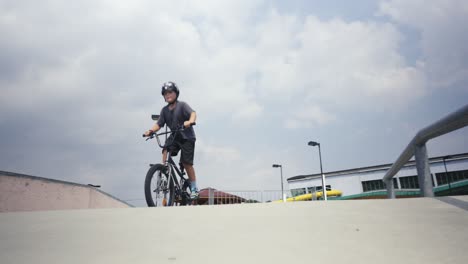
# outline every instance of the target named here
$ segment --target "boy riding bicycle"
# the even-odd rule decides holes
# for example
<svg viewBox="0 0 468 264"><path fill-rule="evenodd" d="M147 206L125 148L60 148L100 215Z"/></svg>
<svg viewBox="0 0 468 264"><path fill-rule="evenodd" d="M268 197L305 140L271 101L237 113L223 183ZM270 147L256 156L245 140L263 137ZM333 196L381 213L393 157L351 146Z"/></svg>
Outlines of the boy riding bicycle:
<svg viewBox="0 0 468 264"><path fill-rule="evenodd" d="M169 154L175 156L181 149L181 156L180 160L186 171L190 181L191 199L197 199L199 195L198 189L196 183L196 178L195 171L193 167L193 163L196 137L192 125L196 120L196 112L186 103L178 100L180 92L177 86L174 82L165 82L162 87L161 93L168 104L162 108L159 119L152 127L152 128L144 133L145 136L149 136L157 132L166 124L173 132L183 126L185 129L179 133L174 137L171 136L168 140L168 142L173 142L169 149ZM163 148L163 164L166 164L168 148Z"/></svg>

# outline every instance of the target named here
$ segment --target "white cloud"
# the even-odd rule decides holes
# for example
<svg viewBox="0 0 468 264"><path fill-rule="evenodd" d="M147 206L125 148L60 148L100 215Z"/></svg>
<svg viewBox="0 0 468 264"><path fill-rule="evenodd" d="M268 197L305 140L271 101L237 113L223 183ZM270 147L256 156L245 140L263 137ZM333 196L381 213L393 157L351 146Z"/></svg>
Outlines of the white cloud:
<svg viewBox="0 0 468 264"><path fill-rule="evenodd" d="M244 104L239 107L237 112L233 113L233 118L238 122L243 122L247 120L253 119L257 119L262 113L263 109L261 106L254 102L246 102L248 103Z"/></svg>
<svg viewBox="0 0 468 264"><path fill-rule="evenodd" d="M313 126L318 126L325 125L336 120L336 117L332 114L326 112L317 106L302 106L301 108L297 108L293 116L290 117L290 119L286 120L285 127L291 129L312 127Z"/></svg>
<svg viewBox="0 0 468 264"><path fill-rule="evenodd" d="M245 173L242 169L244 167L242 154L239 148L228 145L227 142L215 144L205 141L204 138L198 138L196 144L196 156L194 161L199 184L205 187L226 188L241 175Z"/></svg>
<svg viewBox="0 0 468 264"><path fill-rule="evenodd" d="M240 160L241 154L239 150L233 147L228 147L219 145L209 144L206 143L202 140L198 140L196 144L197 144L197 152L200 156L201 159L207 159L203 161L210 161L216 163L231 164Z"/></svg>
<svg viewBox="0 0 468 264"><path fill-rule="evenodd" d="M269 38L274 43L288 43L274 46L276 50L270 54L260 67L260 71L262 78L260 82L262 89L266 90L264 94L281 94L284 100L295 102L300 101L317 104L324 103L334 103L345 108L352 106L358 106L367 108L384 107L389 107L396 104L405 104L424 94L425 76L419 69L407 65L404 59L398 52L401 35L392 25L360 22L347 23L339 19L328 21L322 21L312 16L307 17L304 23L298 26L297 22L287 22L293 20L276 15L269 17L274 20L284 20L284 25L290 25L285 34L278 33L274 39L269 32L265 32L265 38ZM268 25L277 21L266 21Z"/></svg>
<svg viewBox="0 0 468 264"><path fill-rule="evenodd" d="M380 13L389 16L395 21L400 24L417 30L420 34L420 44L422 54L420 58L420 69L425 72L430 80L429 85L436 88L442 88L454 85L458 85L464 82L468 81L468 50L465 45L468 41L468 33L466 26L468 23L468 2L463 0L441 0L428 2L419 0L394 0L382 2L380 6Z"/></svg>
<svg viewBox="0 0 468 264"><path fill-rule="evenodd" d="M409 102L424 93L424 75L419 69L408 66L397 51L401 36L395 28L388 24L377 24L370 22L358 22L348 23L341 20L322 21L313 16L302 19L292 15L283 15L271 8L264 19L251 26L253 13L258 11L259 3L246 1L224 3L212 2L202 6L189 1L172 5L160 4L146 1L131 3L103 1L93 4L95 9L78 23L67 14L58 12L64 6L50 6L44 12L52 15L45 20L38 14L31 17L22 9L15 10L16 23L2 28L13 34L11 29L20 26L29 28L25 38L13 37L11 45L16 45L41 56L41 60L30 59L21 66L34 65L20 68L22 78L7 89L9 98L20 97L25 101L39 100L47 103L49 99L60 100L68 98L99 97L103 92L111 95L119 91L133 89L134 93L150 91L157 96L159 84L170 79L178 82L182 90L182 99L188 98L199 112L215 116L229 115L235 120L242 118L260 118L271 102L280 103L279 108L296 101L317 105L335 103L339 100L338 106L366 106L373 109L376 104L382 107ZM34 42L40 38L39 32L50 31L47 41ZM56 43L63 43L68 48L56 50ZM11 12L6 12L4 17L12 17ZM77 10L85 11L84 4ZM23 92L18 92L19 83ZM53 98L48 91L54 93Z"/></svg>

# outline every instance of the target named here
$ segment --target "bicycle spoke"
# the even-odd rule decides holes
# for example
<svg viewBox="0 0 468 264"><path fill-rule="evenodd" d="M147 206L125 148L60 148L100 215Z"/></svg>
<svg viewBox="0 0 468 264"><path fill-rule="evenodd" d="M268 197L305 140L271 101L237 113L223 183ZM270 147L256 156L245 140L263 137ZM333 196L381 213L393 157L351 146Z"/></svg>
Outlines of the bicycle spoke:
<svg viewBox="0 0 468 264"><path fill-rule="evenodd" d="M148 206L154 206L158 207L163 206L186 205L190 203L191 201L186 189L188 188L186 184L184 184L184 180L178 180L180 176L178 171L170 164L168 171L164 165L160 164L155 164L148 172L145 181L145 195Z"/></svg>

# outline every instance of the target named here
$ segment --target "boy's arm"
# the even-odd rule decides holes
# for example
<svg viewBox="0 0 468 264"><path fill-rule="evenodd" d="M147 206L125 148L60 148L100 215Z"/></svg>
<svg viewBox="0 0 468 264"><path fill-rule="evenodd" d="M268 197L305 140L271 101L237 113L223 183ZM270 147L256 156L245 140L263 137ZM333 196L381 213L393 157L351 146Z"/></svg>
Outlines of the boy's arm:
<svg viewBox="0 0 468 264"><path fill-rule="evenodd" d="M164 114L164 108L163 108L160 113L159 118L155 124L151 127L151 129L145 132L145 135L148 136L160 130L162 126L163 128L165 123Z"/></svg>
<svg viewBox="0 0 468 264"><path fill-rule="evenodd" d="M158 124L156 123L155 123L150 130L147 131L143 134L146 136L152 135L151 134L156 132L160 130L160 128Z"/></svg>
<svg viewBox="0 0 468 264"><path fill-rule="evenodd" d="M184 122L184 127L186 128L190 126L191 124L195 123L196 119L196 113L194 110L190 115L190 116L189 120Z"/></svg>
<svg viewBox="0 0 468 264"><path fill-rule="evenodd" d="M159 127L158 123L155 123L150 130L154 132L156 132L160 130L160 125Z"/></svg>

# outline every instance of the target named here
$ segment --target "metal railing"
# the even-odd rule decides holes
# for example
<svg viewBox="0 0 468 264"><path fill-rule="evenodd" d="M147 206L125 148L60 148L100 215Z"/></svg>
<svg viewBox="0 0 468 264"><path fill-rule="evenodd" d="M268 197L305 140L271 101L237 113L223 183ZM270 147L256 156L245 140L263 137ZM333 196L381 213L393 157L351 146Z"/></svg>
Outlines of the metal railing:
<svg viewBox="0 0 468 264"><path fill-rule="evenodd" d="M285 201L289 202L294 201L303 201L318 200L317 196L320 196L320 192L314 192L309 198L303 197L303 195L296 196L294 197L290 190L284 190L284 200L282 199L282 190L236 190L232 191L226 190L218 190L209 188L211 189L202 189L200 192L200 196L198 202L199 205L233 204L256 203L260 203L281 202Z"/></svg>
<svg viewBox="0 0 468 264"><path fill-rule="evenodd" d="M430 170L426 146L426 142L432 139L453 131L464 127L468 125L468 105L465 106L425 128L419 131L411 141L385 175L383 179L387 189L387 194L388 198L395 199L395 194L392 179L405 164L414 156L415 156L418 178L422 196L427 197L433 197L434 195Z"/></svg>
<svg viewBox="0 0 468 264"><path fill-rule="evenodd" d="M234 204L259 203L282 202L282 191L280 190L219 190L211 188L201 189L199 198L197 201L197 205L211 205ZM146 207L145 199L139 198L135 198L131 199L126 199L123 201L130 202L138 202L139 205L133 205L136 206L141 206ZM285 199L289 199L288 202L291 200L292 194L290 190L284 190ZM312 197L307 200L318 200L317 197L317 193L312 193ZM296 200L292 199L294 201L302 201L305 199L298 199Z"/></svg>
<svg viewBox="0 0 468 264"><path fill-rule="evenodd" d="M207 190L202 190L199 197L198 204L205 205L228 204L258 203L278 202L282 200L282 191L280 190L239 190L223 190L209 189ZM283 191L287 197L291 197L291 192L288 190Z"/></svg>

